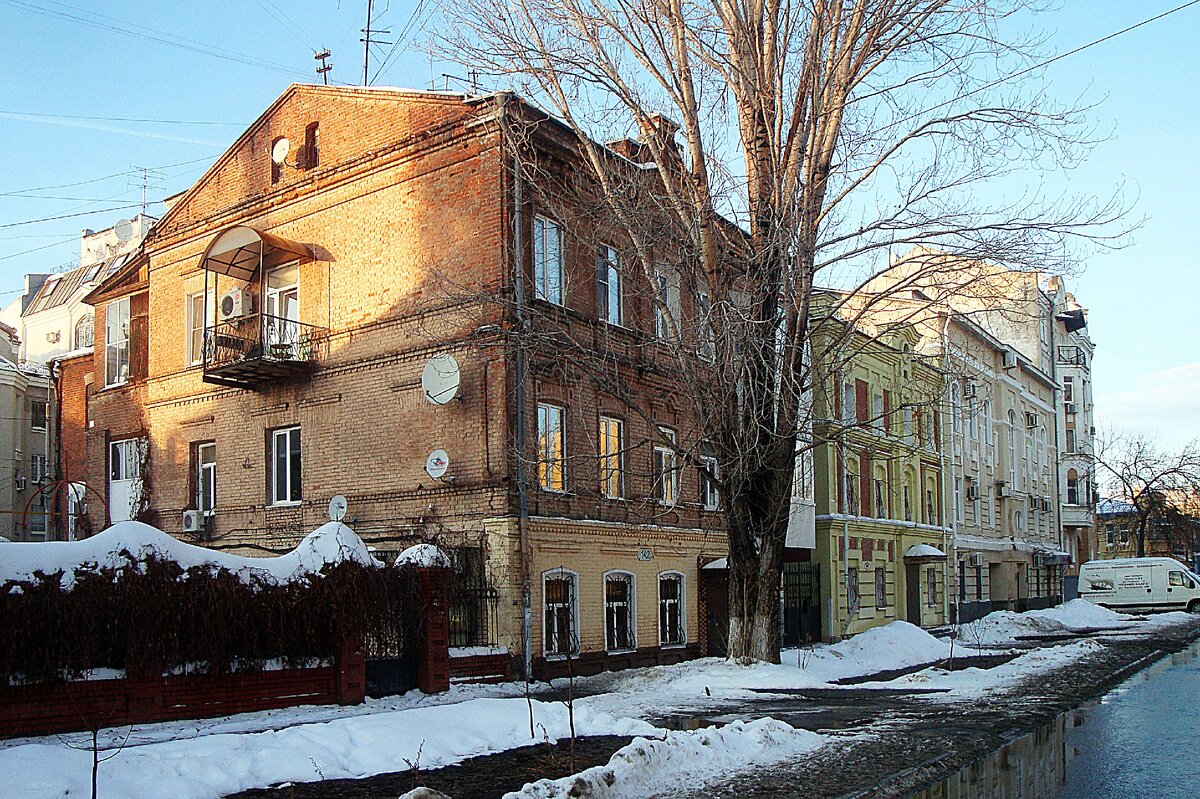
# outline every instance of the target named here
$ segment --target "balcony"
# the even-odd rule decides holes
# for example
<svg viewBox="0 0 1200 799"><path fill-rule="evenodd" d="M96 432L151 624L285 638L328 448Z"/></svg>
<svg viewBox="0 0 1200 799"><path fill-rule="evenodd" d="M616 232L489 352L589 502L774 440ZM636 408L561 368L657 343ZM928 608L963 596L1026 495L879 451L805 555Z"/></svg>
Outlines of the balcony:
<svg viewBox="0 0 1200 799"><path fill-rule="evenodd" d="M1061 365L1079 366L1081 367L1085 365L1084 350L1078 346L1058 346L1057 351L1057 362Z"/></svg>
<svg viewBox="0 0 1200 799"><path fill-rule="evenodd" d="M1066 527L1092 527L1094 520L1093 513L1091 507L1082 505L1062 504L1060 513L1061 517L1061 523Z"/></svg>
<svg viewBox="0 0 1200 799"><path fill-rule="evenodd" d="M209 383L233 387L255 389L278 382L305 378L310 374L313 364L322 359L327 351L328 337L326 329L282 317L257 314L204 328L203 380Z"/></svg>

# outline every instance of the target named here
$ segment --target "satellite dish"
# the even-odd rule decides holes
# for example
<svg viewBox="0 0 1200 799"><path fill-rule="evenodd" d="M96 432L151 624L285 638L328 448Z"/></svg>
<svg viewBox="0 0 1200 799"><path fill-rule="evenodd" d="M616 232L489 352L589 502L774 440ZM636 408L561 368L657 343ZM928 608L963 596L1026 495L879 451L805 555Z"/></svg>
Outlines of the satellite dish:
<svg viewBox="0 0 1200 799"><path fill-rule="evenodd" d="M425 471L434 479L441 479L446 473L449 467L449 455L445 450L437 449L430 453L425 464Z"/></svg>
<svg viewBox="0 0 1200 799"><path fill-rule="evenodd" d="M127 219L119 219L114 226L114 234L119 241L123 243L130 241L133 236L133 226L131 221Z"/></svg>
<svg viewBox="0 0 1200 799"><path fill-rule="evenodd" d="M331 522L340 522L345 518L348 506L347 500L344 496L339 494L334 496L330 501L328 507L328 515Z"/></svg>
<svg viewBox="0 0 1200 799"><path fill-rule="evenodd" d="M271 158L274 163L280 165L284 164L290 151L290 141L285 137L280 137L273 145L271 151Z"/></svg>
<svg viewBox="0 0 1200 799"><path fill-rule="evenodd" d="M422 373L421 382L424 394L427 400L436 405L444 405L456 398L461 384L461 376L459 366L455 358L448 354L439 354L429 360Z"/></svg>

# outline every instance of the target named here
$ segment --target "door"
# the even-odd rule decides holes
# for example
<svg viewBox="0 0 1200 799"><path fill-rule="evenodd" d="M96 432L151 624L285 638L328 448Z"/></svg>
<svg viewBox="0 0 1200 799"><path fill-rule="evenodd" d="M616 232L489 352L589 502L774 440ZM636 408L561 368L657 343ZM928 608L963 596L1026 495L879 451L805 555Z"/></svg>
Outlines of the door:
<svg viewBox="0 0 1200 799"><path fill-rule="evenodd" d="M87 515L86 489L84 483L72 483L68 486L67 541L74 541L81 536L81 520Z"/></svg>
<svg viewBox="0 0 1200 799"><path fill-rule="evenodd" d="M783 575L784 606L783 617L784 634L783 641L786 646L796 646L820 640L820 573L819 564L811 562L792 562L784 564Z"/></svg>
<svg viewBox="0 0 1200 799"><path fill-rule="evenodd" d="M727 644L729 625L728 590L728 572L724 569L701 569L701 574L706 620L706 655L716 657L725 657L728 651Z"/></svg>
<svg viewBox="0 0 1200 799"><path fill-rule="evenodd" d="M915 625L921 626L921 594L920 565L915 563L907 563L905 567L906 620Z"/></svg>
<svg viewBox="0 0 1200 799"><path fill-rule="evenodd" d="M108 499L110 521L115 522L133 519L136 509L135 504L140 500L141 490L140 468L145 445L145 439L127 439L110 442L109 457L109 472Z"/></svg>
<svg viewBox="0 0 1200 799"><path fill-rule="evenodd" d="M293 263L274 270L269 274L263 313L264 339L268 355L283 358L292 358L292 349L297 340L299 328L298 264Z"/></svg>

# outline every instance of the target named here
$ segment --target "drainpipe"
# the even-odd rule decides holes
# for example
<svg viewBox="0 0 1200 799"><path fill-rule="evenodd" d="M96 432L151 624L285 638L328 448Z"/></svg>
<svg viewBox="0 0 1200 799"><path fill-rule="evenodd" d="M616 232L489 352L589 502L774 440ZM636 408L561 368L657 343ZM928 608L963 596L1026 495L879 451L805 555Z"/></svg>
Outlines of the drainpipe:
<svg viewBox="0 0 1200 799"><path fill-rule="evenodd" d="M949 595L950 589L949 568L951 551L957 556L957 504L949 515L951 523L950 545L947 544L947 527L943 520L942 531L942 550L947 556L943 570L943 623L949 623ZM941 426L942 444L940 456L943 484L942 496L944 509L947 502L946 469L946 461L947 442L953 447L953 417L947 425L944 413ZM950 348L948 334L950 317L948 311L943 318L941 337L944 363L948 363ZM950 390L947 382L942 400L945 408L949 408L952 417L953 406L950 400ZM956 620L959 615L956 611Z"/></svg>
<svg viewBox="0 0 1200 799"><path fill-rule="evenodd" d="M1046 296L1049 302L1050 358L1051 377L1054 384L1052 395L1054 415L1055 466L1053 475L1054 495L1054 522L1057 533L1059 552L1066 552L1063 526L1061 518L1061 492L1060 488L1062 460L1059 437L1059 424L1060 390L1057 374L1057 349L1055 335L1055 299L1047 293ZM1059 586L1065 598L1065 566L1062 574L1059 575Z"/></svg>
<svg viewBox="0 0 1200 799"><path fill-rule="evenodd" d="M849 556L850 552L849 539L849 524L848 520L843 520L843 584L847 591L847 619L850 620L852 611L849 605ZM831 621L834 614L833 599L836 595L831 593ZM833 627L831 623L831 634Z"/></svg>
<svg viewBox="0 0 1200 799"><path fill-rule="evenodd" d="M515 431L517 453L516 464L518 496L518 528L522 576L523 636L523 675L526 681L531 680L532 648L532 620L531 616L532 578L531 547L528 529L528 506L526 468L526 361L524 349L524 335L528 329L529 322L525 315L525 290L523 268L523 187L519 155L513 154L514 203L513 224L513 249L515 312L518 329L518 336L515 357L516 384L515 397L516 412ZM507 122L507 109L502 109L502 126Z"/></svg>

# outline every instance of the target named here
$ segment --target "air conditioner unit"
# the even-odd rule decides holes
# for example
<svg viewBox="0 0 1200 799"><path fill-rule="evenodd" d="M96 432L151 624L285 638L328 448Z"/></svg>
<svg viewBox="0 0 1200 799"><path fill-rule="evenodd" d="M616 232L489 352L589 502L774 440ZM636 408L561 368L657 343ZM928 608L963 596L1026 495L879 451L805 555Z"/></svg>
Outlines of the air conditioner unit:
<svg viewBox="0 0 1200 799"><path fill-rule="evenodd" d="M972 380L969 379L964 382L963 397L969 399L977 397L977 384Z"/></svg>
<svg viewBox="0 0 1200 799"><path fill-rule="evenodd" d="M16 490L21 491L25 490L27 483L27 479L23 476L17 476L14 481Z"/></svg>
<svg viewBox="0 0 1200 799"><path fill-rule="evenodd" d="M1076 403L1072 402L1065 402L1064 405L1064 412L1067 414L1072 415L1077 413L1077 408Z"/></svg>
<svg viewBox="0 0 1200 799"><path fill-rule="evenodd" d="M1003 367L1005 370L1017 367L1017 355L1016 350L1006 349L1003 354Z"/></svg>
<svg viewBox="0 0 1200 799"><path fill-rule="evenodd" d="M1025 413L1026 424L1027 428L1036 428L1038 424L1038 417L1036 413L1030 412Z"/></svg>
<svg viewBox="0 0 1200 799"><path fill-rule="evenodd" d="M219 316L222 321L227 321L245 316L250 312L250 296L239 288L234 288L224 294L221 298L219 309Z"/></svg>
<svg viewBox="0 0 1200 799"><path fill-rule="evenodd" d="M996 481L996 492L998 498L1006 498L1011 496L1008 486L1006 481Z"/></svg>
<svg viewBox="0 0 1200 799"><path fill-rule="evenodd" d="M983 566L983 557L982 553L969 553L969 564L974 567Z"/></svg>
<svg viewBox="0 0 1200 799"><path fill-rule="evenodd" d="M182 515L182 528L184 532L195 533L199 533L205 529L205 521L204 514L197 510L185 510Z"/></svg>

